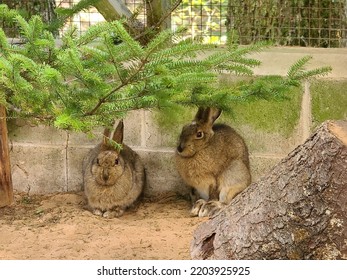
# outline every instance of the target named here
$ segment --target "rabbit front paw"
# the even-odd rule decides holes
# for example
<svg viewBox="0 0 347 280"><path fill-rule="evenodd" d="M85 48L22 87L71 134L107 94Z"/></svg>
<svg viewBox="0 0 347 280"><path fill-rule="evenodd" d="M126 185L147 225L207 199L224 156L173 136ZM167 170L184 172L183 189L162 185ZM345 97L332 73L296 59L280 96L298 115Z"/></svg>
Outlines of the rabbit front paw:
<svg viewBox="0 0 347 280"><path fill-rule="evenodd" d="M213 200L206 202L206 201L202 199L198 199L194 204L192 208L191 213L192 216L205 217L211 217L217 214L223 207L223 203L219 202L220 201Z"/></svg>
<svg viewBox="0 0 347 280"><path fill-rule="evenodd" d="M207 202L203 199L198 199L194 204L191 210L190 214L194 217L195 216L197 216L202 217L199 214L201 209Z"/></svg>
<svg viewBox="0 0 347 280"><path fill-rule="evenodd" d="M119 217L123 215L124 213L124 209L120 208L116 208L112 210L105 211L102 216L109 219Z"/></svg>
<svg viewBox="0 0 347 280"><path fill-rule="evenodd" d="M103 216L103 212L99 209L93 209L92 213L97 216Z"/></svg>
<svg viewBox="0 0 347 280"><path fill-rule="evenodd" d="M122 216L124 212L124 209L120 208L115 208L115 209L104 211L103 211L99 209L93 209L92 212L94 215L110 219Z"/></svg>
<svg viewBox="0 0 347 280"><path fill-rule="evenodd" d="M222 208L223 208L224 204L219 201L215 200L211 200L203 205L200 210L199 213L199 217L212 217L219 213Z"/></svg>

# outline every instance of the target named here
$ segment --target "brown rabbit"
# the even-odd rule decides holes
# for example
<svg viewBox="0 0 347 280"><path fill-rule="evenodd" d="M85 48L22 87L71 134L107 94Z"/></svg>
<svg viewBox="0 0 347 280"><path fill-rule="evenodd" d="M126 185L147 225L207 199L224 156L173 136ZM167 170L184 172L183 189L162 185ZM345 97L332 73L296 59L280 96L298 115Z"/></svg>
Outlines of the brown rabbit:
<svg viewBox="0 0 347 280"><path fill-rule="evenodd" d="M122 144L122 148L120 151L110 144L110 131L105 129L103 142L95 147L84 160L83 167L84 190L88 203L88 205L93 214L109 218L118 217L122 215L126 208L134 204L141 194L145 184L145 172L144 167L138 155L129 147L123 143L123 134L124 128L123 121L120 121L115 131L112 139L119 144Z"/></svg>
<svg viewBox="0 0 347 280"><path fill-rule="evenodd" d="M212 216L224 205L229 203L233 198L250 184L251 180L249 161L248 149L243 139L234 129L227 125L223 124L214 124L215 120L220 116L221 110L214 108L204 108L200 107L193 122L183 127L179 140L179 144L177 148L175 156L177 169L182 178L188 186L192 187L192 195L193 207L191 213L196 216Z"/></svg>

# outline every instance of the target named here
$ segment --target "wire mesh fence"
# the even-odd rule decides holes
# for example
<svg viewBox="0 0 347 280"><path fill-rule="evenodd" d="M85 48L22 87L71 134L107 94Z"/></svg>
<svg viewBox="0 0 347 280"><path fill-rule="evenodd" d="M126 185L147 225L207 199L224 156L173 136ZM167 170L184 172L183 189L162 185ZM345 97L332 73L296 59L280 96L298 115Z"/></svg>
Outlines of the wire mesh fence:
<svg viewBox="0 0 347 280"><path fill-rule="evenodd" d="M227 26L228 0L195 1L183 0L181 4L171 15L171 19L172 29L175 30L183 26L187 28L187 35L200 40L206 43L225 43L227 39Z"/></svg>
<svg viewBox="0 0 347 280"><path fill-rule="evenodd" d="M328 47L347 47L347 0L260 0L182 0L178 8L171 13L171 27L174 31L183 26L187 29L187 37L189 36L207 43L225 43L227 39L227 34L231 32L236 35L240 44L248 44L261 40L269 40L278 45L293 46ZM72 22L80 27L81 32L85 31L88 26L103 19L91 8L90 15L86 12L75 18ZM140 21L146 23L146 1L140 0L124 0L125 4L132 12L136 11ZM57 4L71 5L80 0L56 0Z"/></svg>
<svg viewBox="0 0 347 280"><path fill-rule="evenodd" d="M347 47L347 0L242 0L182 0L179 6L171 14L171 27L173 31L184 26L187 31L186 35L207 43L225 43L227 39L227 34L233 34L239 44L248 44L261 40L269 40L278 45L291 46L332 47ZM74 24L81 34L86 31L88 27L105 19L94 7L79 13L69 20L60 32L60 36ZM34 1L0 0L0 3L10 2L15 9L19 5L31 5L35 2L42 2L40 9L36 8L41 14L47 4L55 2L55 7L70 8L81 0L38 0ZM129 10L137 15L137 19L146 25L146 3L151 1L139 0L123 0Z"/></svg>
<svg viewBox="0 0 347 280"><path fill-rule="evenodd" d="M347 0L341 0L254 0L223 0L195 1L183 0L181 5L172 15L172 27L174 28L183 25L188 27L189 35L195 38L201 38L206 42L212 42L225 43L228 33L236 35L240 44L249 44L256 41L263 40L269 40L278 45L297 46L326 47L347 47Z"/></svg>
<svg viewBox="0 0 347 280"><path fill-rule="evenodd" d="M84 32L92 25L96 24L96 23L104 21L104 17L98 12L96 8L92 7L90 8L85 10L75 15L67 21L63 28L60 31L60 36L70 28L72 27L70 26L75 26L79 32L79 33L83 33ZM56 7L59 8L71 8L72 6L77 4L80 0L56 0Z"/></svg>
<svg viewBox="0 0 347 280"><path fill-rule="evenodd" d="M347 27L347 0L308 0L302 1L286 0L276 1L268 0L264 1L256 0L247 0L241 1L229 0L229 6L227 18L227 24L229 28L237 33L241 44L247 44L259 40L270 40L279 45L289 45L319 47L346 47Z"/></svg>

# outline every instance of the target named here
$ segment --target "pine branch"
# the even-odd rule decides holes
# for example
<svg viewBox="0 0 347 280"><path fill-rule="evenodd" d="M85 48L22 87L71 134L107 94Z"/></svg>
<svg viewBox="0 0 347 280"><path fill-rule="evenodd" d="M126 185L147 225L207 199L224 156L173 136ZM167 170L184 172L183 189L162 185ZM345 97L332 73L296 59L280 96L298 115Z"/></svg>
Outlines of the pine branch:
<svg viewBox="0 0 347 280"><path fill-rule="evenodd" d="M130 83L131 83L136 76L142 69L146 63L146 60L142 60L141 63L138 68L134 73L118 86L114 89L112 90L103 97L99 99L98 103L89 111L85 113L84 112L84 116L89 116L94 115L99 108L105 103L107 102L108 98L112 96L113 94L129 84Z"/></svg>
<svg viewBox="0 0 347 280"><path fill-rule="evenodd" d="M145 56L149 57L150 55L159 49L163 47L163 45L168 43L170 38L172 38L173 34L171 31L172 30L165 30L162 32L157 36L150 42L147 45L145 49Z"/></svg>
<svg viewBox="0 0 347 280"><path fill-rule="evenodd" d="M139 57L141 57L143 53L143 50L141 45L135 40L134 40L126 30L122 24L118 21L115 21L111 23L111 27L112 26L114 31L114 35L118 37L119 39L120 40L128 46L132 52L133 55Z"/></svg>
<svg viewBox="0 0 347 280"><path fill-rule="evenodd" d="M10 49L11 47L9 43L8 42L5 32L1 29L0 30L0 51L1 49L0 55L4 55L6 56L10 53Z"/></svg>
<svg viewBox="0 0 347 280"><path fill-rule="evenodd" d="M308 62L312 59L312 56L308 55L301 58L292 65L289 69L287 73L287 76L290 78L297 76L297 74L303 71L305 66L306 66Z"/></svg>
<svg viewBox="0 0 347 280"><path fill-rule="evenodd" d="M155 57L159 59L167 57L175 57L178 59L182 59L186 57L190 57L194 56L195 57L198 53L202 53L207 51L211 51L216 49L216 45L208 44L200 44L187 40L171 47L162 49L155 53Z"/></svg>
<svg viewBox="0 0 347 280"><path fill-rule="evenodd" d="M57 7L55 10L57 17L58 18L49 23L46 27L50 32L55 33L61 28L62 28L67 21L69 19L80 12L89 8L90 7L95 5L99 0L81 0L76 4L71 7L72 8L67 8Z"/></svg>
<svg viewBox="0 0 347 280"><path fill-rule="evenodd" d="M108 22L100 22L102 23L98 23L89 27L87 31L78 38L77 38L76 42L76 46L84 46L90 43L99 38L100 38L101 34L105 32L109 32L110 30L110 26Z"/></svg>
<svg viewBox="0 0 347 280"><path fill-rule="evenodd" d="M19 12L18 11L13 9L9 9L7 5L5 4L0 4L0 19L7 23L12 24L15 20L15 19L19 14Z"/></svg>
<svg viewBox="0 0 347 280"><path fill-rule="evenodd" d="M20 29L21 34L28 39L30 39L30 34L31 29L29 24L21 15L17 15L15 18L15 20L18 25Z"/></svg>
<svg viewBox="0 0 347 280"><path fill-rule="evenodd" d="M240 47L234 44L227 49L219 48L212 44L206 45L190 40L182 40L180 32L163 31L145 46L141 46L126 30L120 21L102 23L90 28L84 35L78 36L73 28L63 36L63 44L58 46L54 44L53 34L47 30L40 19L36 17L28 21L16 14L15 18L24 39L22 46L15 48L9 45L4 34L0 28L0 43L2 48L0 55L0 87L2 94L0 101L20 109L16 112L25 117L34 117L51 122L59 128L89 131L97 125L110 125L115 117L122 117L129 111L141 108L176 108L180 106L212 105L228 110L234 100L249 100L253 98L279 98L285 95L286 89L292 86L297 86L303 79L325 74L330 68L326 67L309 70L303 70L309 59L304 58L292 66L288 72L288 76L271 83L263 77L241 85L225 88L218 85L218 73L230 72L243 75L252 75L252 69L259 65L260 61L246 57L251 53L261 51L269 45L260 43L252 46ZM114 36L121 40L114 45Z"/></svg>

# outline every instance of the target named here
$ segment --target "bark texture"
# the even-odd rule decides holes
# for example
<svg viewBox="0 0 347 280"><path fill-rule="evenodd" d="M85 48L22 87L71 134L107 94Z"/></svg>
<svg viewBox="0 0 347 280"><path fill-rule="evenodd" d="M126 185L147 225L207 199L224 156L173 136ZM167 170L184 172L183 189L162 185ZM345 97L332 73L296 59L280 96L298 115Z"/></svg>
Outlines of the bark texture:
<svg viewBox="0 0 347 280"><path fill-rule="evenodd" d="M347 259L347 121L337 121L335 122L326 122L303 144L299 146L277 165L267 174L240 194L216 216L200 225L195 232L191 245L191 255L193 259Z"/></svg>
<svg viewBox="0 0 347 280"><path fill-rule="evenodd" d="M9 151L8 142L7 128L6 117L6 110L4 106L0 104L0 207L6 206L11 204L13 200L13 189L11 175L11 171Z"/></svg>

